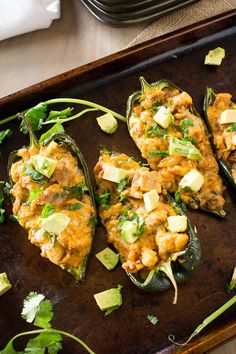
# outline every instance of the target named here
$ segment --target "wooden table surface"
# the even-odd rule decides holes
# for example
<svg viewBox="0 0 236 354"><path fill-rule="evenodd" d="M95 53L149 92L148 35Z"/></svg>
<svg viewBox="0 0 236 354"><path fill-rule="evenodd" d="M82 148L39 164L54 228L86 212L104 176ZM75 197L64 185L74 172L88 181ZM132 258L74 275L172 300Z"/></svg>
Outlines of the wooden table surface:
<svg viewBox="0 0 236 354"><path fill-rule="evenodd" d="M0 97L4 96L58 74L120 50L126 47L148 24L139 24L132 27L120 28L115 28L109 27L96 20L84 7L78 0L62 0L62 15L60 20L54 21L51 27L46 30L41 30L13 38L0 42L0 76L1 80L0 91ZM236 338L211 352L211 354L236 354ZM227 1L236 7L236 0Z"/></svg>

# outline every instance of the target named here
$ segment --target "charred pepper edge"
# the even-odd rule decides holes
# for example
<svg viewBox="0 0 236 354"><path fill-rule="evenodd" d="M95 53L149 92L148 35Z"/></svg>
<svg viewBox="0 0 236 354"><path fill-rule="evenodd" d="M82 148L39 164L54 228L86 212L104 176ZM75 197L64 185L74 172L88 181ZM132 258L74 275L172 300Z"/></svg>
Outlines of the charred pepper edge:
<svg viewBox="0 0 236 354"><path fill-rule="evenodd" d="M73 139L67 135L63 133L58 133L54 134L48 139L43 142L42 146L46 145L53 141L57 140L65 145L69 146L69 150L73 152L77 157L82 169L85 176L85 180L88 188L89 189L89 193L95 213L95 218L97 218L95 200L94 196L91 182L88 168L82 154L77 145ZM72 274L76 280L76 281L80 281L84 280L88 259L91 252L91 246L89 253L86 257L84 261L83 260L78 267L79 268L65 267L63 269ZM10 171L13 163L20 159L17 155L18 151L19 150L15 150L10 153L8 161L7 170L8 168L9 180L12 187L14 184L12 180ZM30 140L31 144L38 140L36 138L29 126ZM91 239L93 238L95 231L95 225L92 225Z"/></svg>
<svg viewBox="0 0 236 354"><path fill-rule="evenodd" d="M158 86L161 86L162 88L167 87L172 87L177 89L181 92L185 92L183 90L176 85L170 81L166 79L159 80L150 84L148 84L144 78L140 76L141 87L144 88L144 87L152 89ZM135 102L141 97L142 93L142 91L136 91L128 97L127 104L126 116L127 118L127 123L129 134L130 132L129 121L132 113L132 109L134 105ZM214 210L210 210L206 208L203 208L197 207L201 210L220 218L225 218L226 214L227 213L223 210L225 209ZM209 135L208 127L207 127L206 123L202 117L200 115L193 104L190 107L190 112L200 118L204 126L206 134ZM138 147L135 141L130 134L131 137L137 147Z"/></svg>
<svg viewBox="0 0 236 354"><path fill-rule="evenodd" d="M213 104L214 101L217 94L217 92L213 89L208 87L207 86L206 91L204 98L203 108L205 120L207 126L210 133L211 133L211 137L210 139L213 150L215 152L217 151L217 147L214 143L214 137L213 137L211 125L209 121L207 111L209 106ZM227 163L225 159L221 158L217 158L217 154L216 156L217 160L220 166L222 171L232 187L236 190L236 184L232 175L231 168L229 164Z"/></svg>
<svg viewBox="0 0 236 354"><path fill-rule="evenodd" d="M131 281L139 288L144 291L149 292L159 291L161 292L167 290L171 287L172 283L163 270L161 270L163 263L167 263L169 261L172 265L172 269L173 273L176 283L184 283L188 281L197 269L200 263L201 255L201 249L199 241L188 218L188 228L189 242L187 248L183 252L176 260L172 260L172 254L166 262L162 262L162 264L152 269L145 280L141 280L140 276L137 276L132 273L126 272ZM172 205L179 215L186 215L183 211L176 203L173 198L169 195L167 195L168 202ZM177 259L181 259L184 263L177 263Z"/></svg>

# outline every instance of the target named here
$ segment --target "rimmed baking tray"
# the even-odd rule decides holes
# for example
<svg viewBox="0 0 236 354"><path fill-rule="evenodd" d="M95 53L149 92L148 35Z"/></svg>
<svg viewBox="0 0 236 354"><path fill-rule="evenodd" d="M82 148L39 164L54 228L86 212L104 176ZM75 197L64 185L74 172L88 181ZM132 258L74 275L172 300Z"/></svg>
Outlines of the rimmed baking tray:
<svg viewBox="0 0 236 354"><path fill-rule="evenodd" d="M123 13L132 14L132 11L140 10L141 11L149 8L153 6L154 5L159 5L159 8L169 2L168 0L160 0L162 1L156 0L149 0L130 2L129 1L125 3L116 3L118 4L112 3L108 4L103 2L104 1L96 0L91 0L90 2L97 6L102 10L106 11L112 14L113 13Z"/></svg>
<svg viewBox="0 0 236 354"><path fill-rule="evenodd" d="M235 263L235 222L236 200L234 192L227 186L226 208L229 214L226 220L220 220L201 212L189 212L189 216L197 228L202 248L202 261L198 271L188 284L179 286L179 299L177 305L172 305L173 290L162 293L146 294L137 289L129 280L120 266L110 273L95 259L95 254L106 247L106 236L103 228L98 225L92 254L89 263L85 282L77 285L72 277L39 255L39 250L28 242L26 234L18 224L7 221L0 225L1 259L0 272L7 271L13 287L9 292L0 297L0 349L14 334L32 327L20 318L23 298L31 291L41 292L53 302L55 309L54 327L69 331L85 340L97 354L109 354L115 352L120 354L187 353L203 353L236 335L235 306L231 308L202 332L200 336L181 349L172 346L168 340L168 334L173 333L179 341L183 341L202 320L231 297L225 290L225 286L230 280ZM50 79L0 99L1 119L47 99L55 97L81 97L107 106L125 115L127 97L130 93L139 89L138 76L143 75L149 81L165 78L171 80L191 94L198 110L202 112L203 97L206 86L213 86L219 91L232 92L236 97L236 83L234 73L236 69L236 10L138 45ZM107 136L100 131L94 118L97 114L93 113L87 117L66 125L66 132L76 140L88 163L91 174L98 157L100 145L105 145L140 159L140 154L129 136L125 124L120 123L118 132L112 136ZM123 285L123 305L116 312L105 318L94 301L93 294L118 285ZM29 143L27 137L18 132L19 122L14 121L5 126L14 129L14 136L1 146L1 160L0 179L7 179L6 165L9 152ZM226 57L220 67L210 67L203 64L205 56L209 50L219 46L225 47ZM77 354L84 352L75 343L65 340L63 353ZM148 313L157 316L159 321L155 327L147 321ZM11 212L11 206L5 204L8 216Z"/></svg>

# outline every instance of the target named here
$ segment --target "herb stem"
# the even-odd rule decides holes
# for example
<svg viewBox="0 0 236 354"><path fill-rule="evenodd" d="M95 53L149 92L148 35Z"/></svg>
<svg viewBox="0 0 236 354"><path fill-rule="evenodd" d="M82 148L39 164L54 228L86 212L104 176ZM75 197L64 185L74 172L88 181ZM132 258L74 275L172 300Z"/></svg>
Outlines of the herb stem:
<svg viewBox="0 0 236 354"><path fill-rule="evenodd" d="M59 118L50 120L43 122L43 125L48 124L53 124L58 123L62 124L64 123L75 119L78 118L84 114L86 114L88 112L92 111L96 111L99 109L93 108L87 108L89 109L84 109L84 110L70 117L66 118L61 118L63 119Z"/></svg>
<svg viewBox="0 0 236 354"><path fill-rule="evenodd" d="M69 333L56 329L41 329L37 330L34 330L20 333L14 336L8 343L8 344L6 348L11 346L13 342L14 341L18 338L24 336L37 334L44 333L58 333L68 337L79 343L79 344L91 354L95 354L96 353L85 344L82 340L75 336Z"/></svg>
<svg viewBox="0 0 236 354"><path fill-rule="evenodd" d="M54 99L48 100L44 102L41 102L48 105L52 104L61 103L71 103L84 105L90 107L92 107L98 110L102 111L106 113L110 113L115 117L120 120L124 122L126 122L126 118L123 116L103 106L93 102L85 100L80 99L68 98L58 98ZM0 121L0 125L2 125L11 121L17 118L17 114L15 114L11 116L4 119ZM26 110L20 113L24 113L28 111L28 108L27 110Z"/></svg>

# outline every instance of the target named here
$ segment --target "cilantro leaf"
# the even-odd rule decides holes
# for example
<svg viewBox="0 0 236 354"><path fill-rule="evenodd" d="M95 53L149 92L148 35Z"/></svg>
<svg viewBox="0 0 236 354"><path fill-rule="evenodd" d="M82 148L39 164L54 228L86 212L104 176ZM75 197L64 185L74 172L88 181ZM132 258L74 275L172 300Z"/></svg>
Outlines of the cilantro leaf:
<svg viewBox="0 0 236 354"><path fill-rule="evenodd" d="M225 130L228 132L236 132L236 123L233 123L230 127Z"/></svg>
<svg viewBox="0 0 236 354"><path fill-rule="evenodd" d="M63 119L68 117L72 115L73 110L74 109L69 107L65 109L60 111L52 111L54 110L50 111L50 112L46 120L46 121L53 120L57 120L55 119L59 118Z"/></svg>
<svg viewBox="0 0 236 354"><path fill-rule="evenodd" d="M149 157L154 157L158 156L165 157L169 155L169 151L167 150L151 150L153 151L149 151L148 154Z"/></svg>
<svg viewBox="0 0 236 354"><path fill-rule="evenodd" d="M44 300L40 302L38 309L35 315L35 319L34 324L35 325L39 327L44 328L46 329L51 327L51 325L50 323L53 317L53 313L52 304L50 300Z"/></svg>
<svg viewBox="0 0 236 354"><path fill-rule="evenodd" d="M46 117L46 115L47 105L44 103L39 103L39 104L32 108L28 110L25 114L26 118L28 119L29 123L31 126L33 131L37 131L41 129L42 128L42 124ZM20 130L23 134L27 134L28 132L27 128L24 123L23 121L20 126Z"/></svg>
<svg viewBox="0 0 236 354"><path fill-rule="evenodd" d="M83 208L83 204L81 203L77 203L73 204L67 207L66 209L68 210L75 211L73 210L78 210L82 208Z"/></svg>
<svg viewBox="0 0 236 354"><path fill-rule="evenodd" d="M29 340L27 344L25 349L25 353L34 354L45 354L46 349L47 349L47 353L51 354L55 354L59 352L58 351L62 349L62 343L61 345L62 340L62 336L58 333L40 333L39 335L34 338Z"/></svg>
<svg viewBox="0 0 236 354"><path fill-rule="evenodd" d="M72 194L79 200L81 200L84 196L85 193L89 191L88 187L83 183L80 183L75 186L70 188L65 186L64 188L65 190L70 192Z"/></svg>
<svg viewBox="0 0 236 354"><path fill-rule="evenodd" d="M48 130L43 134L41 136L39 140L40 144L41 143L45 140L49 139L53 134L58 133L63 133L64 131L64 129L62 125L63 124L57 123L54 125Z"/></svg>
<svg viewBox="0 0 236 354"><path fill-rule="evenodd" d="M46 218L50 216L55 210L54 206L48 203L46 203L42 210L41 215L42 218Z"/></svg>
<svg viewBox="0 0 236 354"><path fill-rule="evenodd" d="M4 131L0 131L0 144L2 144L3 140L7 137L13 136L12 135L13 133L11 129L8 129Z"/></svg>
<svg viewBox="0 0 236 354"><path fill-rule="evenodd" d="M177 205L185 212L187 211L187 207L185 203L181 200L180 193L180 192L181 191L177 190L174 195L174 198Z"/></svg>
<svg viewBox="0 0 236 354"><path fill-rule="evenodd" d="M40 173L36 171L33 167L26 163L24 163L24 170L25 174L31 177L33 181L38 182L36 183L41 183L41 182L44 178L44 176Z"/></svg>
<svg viewBox="0 0 236 354"><path fill-rule="evenodd" d="M148 315L147 318L152 325L156 325L158 321L158 318L157 317L152 315Z"/></svg>
<svg viewBox="0 0 236 354"><path fill-rule="evenodd" d="M4 349L0 351L1 354L24 354L23 352L19 352L15 350L13 346L13 342L11 341L10 340Z"/></svg>
<svg viewBox="0 0 236 354"><path fill-rule="evenodd" d="M108 209L109 207L109 203L111 198L111 194L108 188L103 191L103 194L101 194L97 196L96 195L96 200L99 205L102 209Z"/></svg>
<svg viewBox="0 0 236 354"><path fill-rule="evenodd" d="M36 189L32 189L30 192L29 197L29 202L32 203L38 196L42 190L42 188L34 188Z"/></svg>
<svg viewBox="0 0 236 354"><path fill-rule="evenodd" d="M118 192L122 192L126 187L127 183L127 179L123 179L118 183L117 190Z"/></svg>
<svg viewBox="0 0 236 354"><path fill-rule="evenodd" d="M149 137L151 135L156 135L158 137L163 137L161 138L166 139L168 135L168 133L167 129L164 128L162 129L159 128L156 123L153 123L151 127L152 127L152 129L145 132L145 137Z"/></svg>
<svg viewBox="0 0 236 354"><path fill-rule="evenodd" d="M42 301L43 301L45 297L44 295L33 292L30 292L28 296L26 298L23 303L23 309L21 314L22 316L27 322L32 323L34 320L36 316L37 311L39 310L39 306Z"/></svg>

